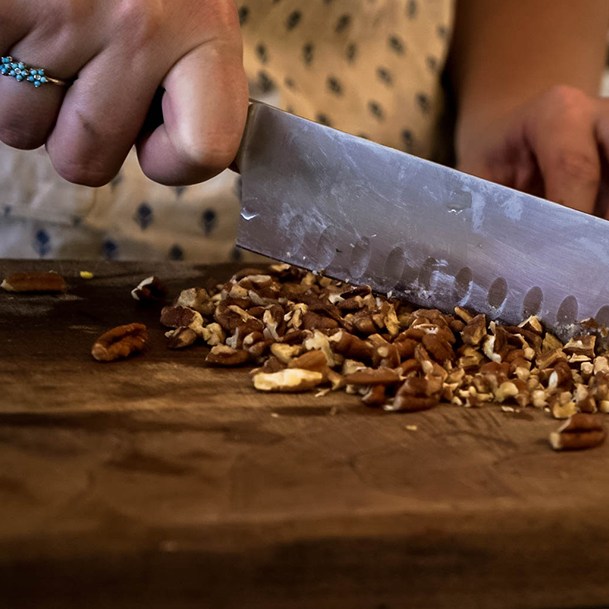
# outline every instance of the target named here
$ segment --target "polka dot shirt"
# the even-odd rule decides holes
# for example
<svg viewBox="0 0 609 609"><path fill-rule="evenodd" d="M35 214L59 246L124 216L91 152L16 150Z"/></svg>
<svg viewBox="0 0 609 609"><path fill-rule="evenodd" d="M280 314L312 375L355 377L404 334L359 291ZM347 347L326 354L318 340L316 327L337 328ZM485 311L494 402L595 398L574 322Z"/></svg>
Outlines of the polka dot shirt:
<svg viewBox="0 0 609 609"><path fill-rule="evenodd" d="M282 104L288 111L392 147L427 157L433 156L439 117L443 106L440 74L445 61L453 15L453 4L445 0L384 0L245 0L240 4L239 11L245 46L245 65L247 72L263 91L278 90Z"/></svg>

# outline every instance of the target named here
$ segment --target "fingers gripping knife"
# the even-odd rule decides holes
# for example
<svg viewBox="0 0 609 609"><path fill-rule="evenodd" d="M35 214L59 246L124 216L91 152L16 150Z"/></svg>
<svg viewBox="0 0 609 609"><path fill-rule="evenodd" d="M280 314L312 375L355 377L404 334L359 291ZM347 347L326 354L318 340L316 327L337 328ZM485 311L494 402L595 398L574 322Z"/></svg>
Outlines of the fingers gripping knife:
<svg viewBox="0 0 609 609"><path fill-rule="evenodd" d="M534 313L564 339L581 329L576 322L590 318L609 326L609 222L323 126L253 101L237 163L242 177L241 216L237 242L241 247L345 281L370 285L374 290L424 306L449 311L458 305L509 323L517 323Z"/></svg>

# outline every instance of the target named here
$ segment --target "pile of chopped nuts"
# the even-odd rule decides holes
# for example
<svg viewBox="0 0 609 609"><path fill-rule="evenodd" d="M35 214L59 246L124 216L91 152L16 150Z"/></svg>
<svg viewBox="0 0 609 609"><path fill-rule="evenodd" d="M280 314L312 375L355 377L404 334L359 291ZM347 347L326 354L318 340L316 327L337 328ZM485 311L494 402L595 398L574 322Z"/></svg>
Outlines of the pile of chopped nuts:
<svg viewBox="0 0 609 609"><path fill-rule="evenodd" d="M355 287L286 265L276 264L263 271L253 269L241 271L214 292L197 287L182 291L173 305L162 309L161 323L171 329L166 333L169 348L185 348L201 340L211 347L205 361L218 366L252 365L253 386L260 391L330 391L342 389L349 393L359 394L364 404L391 412L425 410L444 402L470 408L493 402L510 409L533 407L547 410L556 419L566 419L577 413L609 412L609 354L596 354L596 335L581 335L564 344L533 316L516 325L503 325L457 307L451 315L435 310L416 308L404 302L378 297L367 287Z"/></svg>
<svg viewBox="0 0 609 609"><path fill-rule="evenodd" d="M542 409L565 422L548 438L554 450L579 450L603 444L607 435L598 413L609 413L609 351L606 346L609 330L590 320L580 326L588 331L563 343L533 316L516 325L504 325L458 307L450 315L433 309L419 309L403 301L378 297L367 286L356 287L279 263L263 270L245 269L212 292L196 287L182 291L173 305L161 310L161 323L171 329L166 332L168 348L181 349L202 341L210 347L205 362L218 366L252 365L253 386L259 391L296 392L315 390L318 395L337 390L360 395L363 404L390 412L411 412L429 409L441 403L473 408L493 402L509 413L528 407ZM149 340L145 324L133 323L115 327L98 337L90 352L100 362L116 361L143 352ZM0 288L12 292L64 293L68 287L62 276L53 272L14 273L4 278ZM141 302L161 303L166 299L166 290L156 277L148 277L132 291L133 298Z"/></svg>

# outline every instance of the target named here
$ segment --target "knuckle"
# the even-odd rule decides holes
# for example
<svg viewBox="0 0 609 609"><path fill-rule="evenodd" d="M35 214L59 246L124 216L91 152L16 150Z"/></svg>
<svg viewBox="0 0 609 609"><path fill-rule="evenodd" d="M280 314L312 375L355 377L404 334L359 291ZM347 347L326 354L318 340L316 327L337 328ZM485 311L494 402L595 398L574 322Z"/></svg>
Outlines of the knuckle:
<svg viewBox="0 0 609 609"><path fill-rule="evenodd" d="M242 41L239 16L235 2L224 0L210 0L198 4L196 16L190 20L190 26L187 26L185 40L198 42L198 44L211 43L215 46L225 47L228 52L237 52L241 55Z"/></svg>
<svg viewBox="0 0 609 609"><path fill-rule="evenodd" d="M130 48L137 49L148 47L157 37L162 28L165 21L163 13L162 3L145 0L121 0L119 9L115 15L115 26L121 33L121 38Z"/></svg>
<svg viewBox="0 0 609 609"><path fill-rule="evenodd" d="M215 27L220 31L227 32L239 32L240 27L239 22L238 12L236 7L236 3L223 0L217 0L209 4L211 10L213 11Z"/></svg>
<svg viewBox="0 0 609 609"><path fill-rule="evenodd" d="M561 84L550 87L545 93L543 97L545 102L554 107L561 113L581 113L582 109L588 105L589 99L587 95L581 90L571 86Z"/></svg>
<svg viewBox="0 0 609 609"><path fill-rule="evenodd" d="M580 152L571 150L563 150L558 152L556 159L556 167L558 172L567 177L587 184L597 184L600 180L600 167L598 158L590 154Z"/></svg>
<svg viewBox="0 0 609 609"><path fill-rule="evenodd" d="M45 27L50 31L60 32L66 28L77 29L81 26L86 26L89 22L92 11L91 3L78 0L58 1L45 3L42 8Z"/></svg>

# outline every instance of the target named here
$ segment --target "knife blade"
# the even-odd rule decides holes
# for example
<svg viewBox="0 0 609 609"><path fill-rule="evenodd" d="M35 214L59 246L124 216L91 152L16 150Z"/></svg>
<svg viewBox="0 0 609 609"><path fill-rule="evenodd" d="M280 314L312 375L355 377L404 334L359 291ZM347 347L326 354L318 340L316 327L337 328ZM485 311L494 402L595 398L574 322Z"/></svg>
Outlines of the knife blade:
<svg viewBox="0 0 609 609"><path fill-rule="evenodd" d="M582 330L579 321L594 318L601 325L609 325L609 222L604 220L303 119L259 102L252 102L237 163L241 176L241 215L236 242L240 247L350 283L370 285L377 292L409 301L417 305L451 312L458 305L507 323L517 323L534 314L564 339Z"/></svg>

